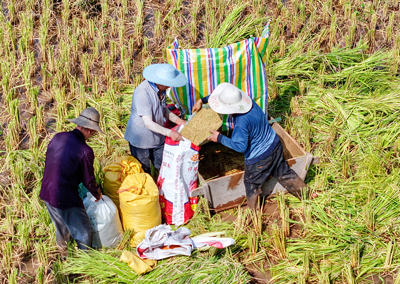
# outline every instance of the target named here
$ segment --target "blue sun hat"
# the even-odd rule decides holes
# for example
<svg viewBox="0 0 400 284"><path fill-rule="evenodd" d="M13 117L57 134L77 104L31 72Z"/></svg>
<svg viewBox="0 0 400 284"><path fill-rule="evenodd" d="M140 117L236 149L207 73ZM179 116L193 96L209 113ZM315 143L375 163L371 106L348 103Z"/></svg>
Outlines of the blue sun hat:
<svg viewBox="0 0 400 284"><path fill-rule="evenodd" d="M154 83L170 87L181 87L187 84L188 80L184 74L178 70L171 64L153 64L146 67L143 72L143 77L147 80Z"/></svg>

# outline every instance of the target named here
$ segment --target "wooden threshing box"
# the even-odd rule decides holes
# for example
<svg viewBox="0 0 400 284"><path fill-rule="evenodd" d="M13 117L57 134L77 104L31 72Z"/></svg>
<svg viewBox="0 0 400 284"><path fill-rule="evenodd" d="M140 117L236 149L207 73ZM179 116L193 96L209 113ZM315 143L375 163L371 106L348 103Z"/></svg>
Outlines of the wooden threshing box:
<svg viewBox="0 0 400 284"><path fill-rule="evenodd" d="M205 181L199 170L199 174L200 186L191 192L191 197L202 195L209 200L210 209L214 209L216 212L232 208L244 203L246 195L243 179L245 171L241 170L232 174L217 178ZM280 138L284 149L284 158L292 169L304 180L306 176L310 164L314 163L318 163L317 157L314 162L314 157L303 149L277 122L273 122L272 127ZM266 196L278 192L285 191L285 190L274 177L270 177L263 186L261 196Z"/></svg>

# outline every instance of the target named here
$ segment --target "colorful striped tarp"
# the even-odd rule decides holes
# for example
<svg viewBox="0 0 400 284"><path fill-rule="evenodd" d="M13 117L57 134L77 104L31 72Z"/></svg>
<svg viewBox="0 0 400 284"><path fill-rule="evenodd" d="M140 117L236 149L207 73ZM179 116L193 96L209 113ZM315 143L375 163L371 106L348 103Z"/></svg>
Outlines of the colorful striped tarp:
<svg viewBox="0 0 400 284"><path fill-rule="evenodd" d="M185 74L188 79L188 84L179 88L171 88L172 98L178 105L184 106L190 115L192 111L192 108L198 99L211 94L218 84L225 82L229 82L247 93L262 109L266 114L267 110L267 98L268 98L266 74L265 69L266 51L269 35L269 24L267 24L262 33L262 37L252 38L248 39L220 48L194 49L179 49L179 45L177 39L167 48L167 61ZM230 116L224 116L223 130L234 128Z"/></svg>

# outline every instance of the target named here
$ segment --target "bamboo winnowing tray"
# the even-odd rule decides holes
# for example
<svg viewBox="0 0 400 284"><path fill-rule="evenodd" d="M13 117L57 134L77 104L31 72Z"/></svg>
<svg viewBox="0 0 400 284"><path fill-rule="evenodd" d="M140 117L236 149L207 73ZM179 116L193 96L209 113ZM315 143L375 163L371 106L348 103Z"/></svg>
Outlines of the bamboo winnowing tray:
<svg viewBox="0 0 400 284"><path fill-rule="evenodd" d="M220 115L212 110L212 108L204 107L194 115L191 118L188 122L183 128L180 132L182 136L189 140L194 144L198 146L202 144L211 134L211 131L217 130L221 127L222 123L222 119Z"/></svg>

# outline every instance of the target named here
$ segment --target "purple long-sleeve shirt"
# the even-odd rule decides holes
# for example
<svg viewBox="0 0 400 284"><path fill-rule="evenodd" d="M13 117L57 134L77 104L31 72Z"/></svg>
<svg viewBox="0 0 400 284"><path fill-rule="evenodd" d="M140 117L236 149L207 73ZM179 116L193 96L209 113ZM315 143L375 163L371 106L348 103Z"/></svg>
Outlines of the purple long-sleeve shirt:
<svg viewBox="0 0 400 284"><path fill-rule="evenodd" d="M78 187L81 182L97 199L99 196L99 188L96 182L93 169L94 155L92 148L86 144L84 136L80 130L75 129L70 132L63 132L56 134L50 142L47 149L44 173L42 182L41 191L39 197L55 208L64 209L75 207L84 207L82 200L79 196Z"/></svg>

